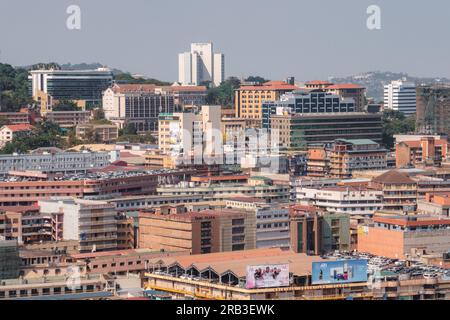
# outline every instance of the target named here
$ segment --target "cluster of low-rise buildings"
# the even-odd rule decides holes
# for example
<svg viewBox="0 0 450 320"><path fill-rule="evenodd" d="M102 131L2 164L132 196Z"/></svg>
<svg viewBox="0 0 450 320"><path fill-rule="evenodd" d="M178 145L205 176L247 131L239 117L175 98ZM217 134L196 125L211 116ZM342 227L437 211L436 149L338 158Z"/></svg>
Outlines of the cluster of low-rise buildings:
<svg viewBox="0 0 450 320"><path fill-rule="evenodd" d="M394 149L383 145L382 114L369 108L364 87L354 84L341 84L315 80L300 84L294 80L245 83L234 89L234 107L206 104L209 87L218 87L225 79L224 54L214 52L210 44L193 44L190 52L179 54L179 82L170 86L118 83L109 69L76 71L36 70L30 73L33 97L39 109L0 115L10 123L0 128L0 142L4 145L20 135L33 134L34 123L44 118L66 129L73 128L77 138L95 137L94 141L67 150L40 148L29 153L0 155L0 299L93 298L142 297L176 299L426 299L450 299L450 176L448 139L445 130L434 129L422 119L424 88L418 88L417 121L428 130L396 136ZM385 87L385 108L411 114L417 110L412 101L413 84L396 82ZM152 135L156 142L152 144L117 142L119 131L132 135ZM80 110L60 111L54 108L58 101L74 101ZM94 108L104 111L105 121L92 121ZM427 94L443 95L442 89L431 88ZM121 283L137 282L134 292ZM437 99L435 108L442 108L443 99Z"/></svg>

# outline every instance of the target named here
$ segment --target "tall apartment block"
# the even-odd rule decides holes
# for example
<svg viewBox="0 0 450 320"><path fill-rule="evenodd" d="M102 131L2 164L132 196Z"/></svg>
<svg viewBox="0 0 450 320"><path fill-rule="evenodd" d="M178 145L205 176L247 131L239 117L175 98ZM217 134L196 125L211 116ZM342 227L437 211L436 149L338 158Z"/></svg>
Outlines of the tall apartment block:
<svg viewBox="0 0 450 320"><path fill-rule="evenodd" d="M416 90L417 99L416 122L416 132L423 134L443 134L450 135L450 85L431 85L429 86L419 86Z"/></svg>
<svg viewBox="0 0 450 320"><path fill-rule="evenodd" d="M112 85L113 75L109 69L105 68L100 68L96 70L36 70L30 71L29 79L31 82L32 97L37 101L39 96L43 94L49 94L53 99L62 100L85 100L87 105L97 105L101 104L102 98L102 92Z"/></svg>
<svg viewBox="0 0 450 320"><path fill-rule="evenodd" d="M192 43L190 52L180 53L178 57L179 72L178 81L183 85L198 85L204 82L210 82L217 86L218 86L225 80L225 58L223 53L213 53L213 43Z"/></svg>
<svg viewBox="0 0 450 320"><path fill-rule="evenodd" d="M384 108L398 111L403 113L406 115L410 115L415 114L416 110L416 88L415 84L402 81L393 81L389 84L384 86Z"/></svg>

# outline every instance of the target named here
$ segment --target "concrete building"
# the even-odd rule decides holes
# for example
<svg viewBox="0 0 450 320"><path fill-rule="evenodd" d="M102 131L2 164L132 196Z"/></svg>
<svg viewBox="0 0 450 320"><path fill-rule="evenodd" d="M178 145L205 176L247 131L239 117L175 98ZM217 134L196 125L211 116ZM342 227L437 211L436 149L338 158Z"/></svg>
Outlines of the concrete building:
<svg viewBox="0 0 450 320"><path fill-rule="evenodd" d="M33 279L12 279L5 281L3 286L0 287L0 299L15 300L45 300L66 299L70 300L81 299L97 299L111 297L113 296L113 290L109 285L108 280L102 275L82 275L76 280L80 282L73 287L68 284L67 275L50 276Z"/></svg>
<svg viewBox="0 0 450 320"><path fill-rule="evenodd" d="M197 106L206 105L207 90L206 86L183 86L173 84L175 85L169 86L155 87L155 93L160 93L164 95L168 95L172 94L174 98L175 110L183 110Z"/></svg>
<svg viewBox="0 0 450 320"><path fill-rule="evenodd" d="M149 131L158 131L158 117L160 113L171 113L175 111L175 100L173 91L161 90L157 92L155 85L141 84L116 84L103 92L103 108L106 119L116 124L119 128L123 128L129 124L133 125L136 129L138 133L143 133Z"/></svg>
<svg viewBox="0 0 450 320"><path fill-rule="evenodd" d="M365 93L366 89L360 85L349 83L335 84L329 81L318 80L314 80L305 83L304 88L308 90L319 90L336 95L340 96L342 98L349 98L353 99L354 103L354 112L361 112L365 111L366 101Z"/></svg>
<svg viewBox="0 0 450 320"><path fill-rule="evenodd" d="M91 133L95 137L98 142L105 143L110 143L116 141L118 137L118 126L111 124L93 124L87 123L89 124L85 124L77 125L76 130L76 137L83 140L87 138Z"/></svg>
<svg viewBox="0 0 450 320"><path fill-rule="evenodd" d="M149 248L156 251L186 251L192 254L245 250L256 248L256 218L254 213L243 210L218 209L216 210L209 210L193 213L170 214L164 215L151 212L141 212L139 216L139 248Z"/></svg>
<svg viewBox="0 0 450 320"><path fill-rule="evenodd" d="M372 186L382 191L383 193L383 209L391 211L402 211L406 210L410 211L415 209L417 198L417 182L404 173L396 170L390 170L372 179Z"/></svg>
<svg viewBox="0 0 450 320"><path fill-rule="evenodd" d="M422 134L445 134L448 136L450 133L450 85L431 85L429 86L418 86L416 89L417 98L416 107L416 132Z"/></svg>
<svg viewBox="0 0 450 320"><path fill-rule="evenodd" d="M307 161L307 172L308 176L339 178L351 178L353 171L374 170L382 170L387 168L387 150L383 148L377 143L368 139L336 139L333 143L326 145L312 145L308 146Z"/></svg>
<svg viewBox="0 0 450 320"><path fill-rule="evenodd" d="M31 117L29 112L28 109L24 108L19 112L0 112L0 119L4 120L9 124L15 125L18 124L30 124Z"/></svg>
<svg viewBox="0 0 450 320"><path fill-rule="evenodd" d="M79 110L81 111L53 111L45 113L45 119L58 125L64 128L72 128L78 125L87 123L92 117L91 111L85 111Z"/></svg>
<svg viewBox="0 0 450 320"><path fill-rule="evenodd" d="M334 83L328 81L320 80L314 80L306 82L305 83L305 88L311 90L319 89L323 90L327 88L329 86L333 85Z"/></svg>
<svg viewBox="0 0 450 320"><path fill-rule="evenodd" d="M320 113L298 114L290 114L286 113L278 115L272 115L271 120L271 132L277 130L279 138L279 147L292 151L297 151L306 150L308 145L322 143L331 143L337 139L368 139L381 144L382 128L381 115L352 112L344 112L342 113Z"/></svg>
<svg viewBox="0 0 450 320"><path fill-rule="evenodd" d="M19 249L18 244L16 240L0 240L0 280L9 279L13 279L18 278L20 269L20 264Z"/></svg>
<svg viewBox="0 0 450 320"><path fill-rule="evenodd" d="M78 152L65 152L56 148L50 149L39 149L29 154L18 154L0 155L0 175L5 175L12 171L38 171L44 173L56 173L85 172L91 169L100 168L108 166L113 158L114 152L110 153L106 152L90 152L86 151Z"/></svg>
<svg viewBox="0 0 450 320"><path fill-rule="evenodd" d="M58 241L62 240L62 216L58 212L50 214L44 213L40 213L37 206L35 208L21 212L17 212L7 211L0 214L0 236L8 240L16 240L20 245L25 244L33 244L52 241Z"/></svg>
<svg viewBox="0 0 450 320"><path fill-rule="evenodd" d="M61 175L49 175L32 172L15 172L0 181L0 211L11 211L20 212L28 210L35 209L38 201L48 199L52 197L72 197L92 199L108 199L119 196L127 196L146 194L154 194L157 186L168 182L175 183L189 178L192 172L185 170L163 170L153 171L140 168L114 166L110 166L101 169L93 170L83 174L77 173L73 174L69 173Z"/></svg>
<svg viewBox="0 0 450 320"><path fill-rule="evenodd" d="M101 104L102 96L102 92L112 85L113 73L107 68L100 68L96 70L34 70L30 71L29 81L31 81L32 95L37 102L38 91L51 95L53 99L62 100L84 100L89 105L97 105Z"/></svg>
<svg viewBox="0 0 450 320"><path fill-rule="evenodd" d="M342 97L343 98L350 98L354 100L355 106L355 111L360 112L364 111L366 103L365 93L366 89L358 84L336 84L325 87L325 91Z"/></svg>
<svg viewBox="0 0 450 320"><path fill-rule="evenodd" d="M210 106L204 105L198 113L176 113L160 114L159 118L158 131L159 150L188 163L202 163L210 160L221 164L223 160L223 140L221 132L221 110L220 106Z"/></svg>
<svg viewBox="0 0 450 320"><path fill-rule="evenodd" d="M256 248L287 247L289 247L289 241L290 237L289 228L289 208L287 203L277 203L269 204L261 199L246 197L238 197L225 200L225 206L228 208L242 209L253 212L256 217Z"/></svg>
<svg viewBox="0 0 450 320"><path fill-rule="evenodd" d="M442 192L438 193L426 193L425 199L418 199L417 206L417 210L419 214L422 214L432 216L439 218L450 218L450 192Z"/></svg>
<svg viewBox="0 0 450 320"><path fill-rule="evenodd" d="M24 137L29 134L30 134L34 127L29 124L16 124L14 125L4 125L4 126L0 128L0 147L5 147L6 143L11 142L14 138L22 136Z"/></svg>
<svg viewBox="0 0 450 320"><path fill-rule="evenodd" d="M225 80L225 66L224 55L221 53L214 53L212 43L191 43L191 48L190 52L180 53L178 57L178 67L179 73L177 81L183 85L199 85L206 82L210 82L217 86L218 86Z"/></svg>
<svg viewBox="0 0 450 320"><path fill-rule="evenodd" d="M338 213L354 215L361 215L370 216L382 208L382 191L365 187L336 186L332 187L312 188L296 187L294 190L296 202L306 202L331 213Z"/></svg>
<svg viewBox="0 0 450 320"><path fill-rule="evenodd" d="M47 214L59 213L63 213L63 240L78 240L80 252L105 251L117 249L118 232L115 205L102 201L85 200L72 198L61 198L52 200L43 200L38 202L41 213L49 213Z"/></svg>
<svg viewBox="0 0 450 320"><path fill-rule="evenodd" d="M417 253L446 253L450 245L450 220L439 219L435 217L417 216L389 216L385 217L373 217L373 223L365 226L361 226L358 232L358 243L357 247L359 252L364 252L391 258L400 259L406 259L409 257L415 257Z"/></svg>
<svg viewBox="0 0 450 320"><path fill-rule="evenodd" d="M290 236L291 248L294 252L303 253L310 255L317 255L336 250L345 251L349 250L350 246L350 220L348 214L331 214L326 212L321 209L314 206L295 205L290 207Z"/></svg>
<svg viewBox="0 0 450 320"><path fill-rule="evenodd" d="M288 201L290 188L288 185L254 185L230 183L221 185L199 186L192 186L186 183L182 183L178 185L168 185L157 188L158 195L168 196L181 195L202 195L205 200L222 200L242 196L249 196L253 198L265 199L268 202L279 202Z"/></svg>
<svg viewBox="0 0 450 320"><path fill-rule="evenodd" d="M235 90L235 114L236 118L248 118L257 120L259 123L259 127L261 127L261 122L263 118L263 102L268 101L276 101L280 99L281 95L299 89L294 85L289 84L283 81L271 81L260 85L250 85L242 86L238 89Z"/></svg>
<svg viewBox="0 0 450 320"><path fill-rule="evenodd" d="M416 87L414 83L409 83L401 80L399 81L392 81L388 84L384 86L384 108L401 112L408 116L416 113Z"/></svg>
<svg viewBox="0 0 450 320"><path fill-rule="evenodd" d="M407 141L403 141L396 143L396 168L403 168L421 166L440 166L442 163L447 161L449 156L449 144L447 139L437 139L434 137L430 137L424 136L418 142L417 140Z"/></svg>
<svg viewBox="0 0 450 320"><path fill-rule="evenodd" d="M264 101L262 104L262 127L269 129L271 128L271 119L273 115L292 114L306 114L315 113L319 114L355 112L356 111L355 100L352 98L344 98L338 95L326 92L323 90L297 90L281 95L277 101Z"/></svg>

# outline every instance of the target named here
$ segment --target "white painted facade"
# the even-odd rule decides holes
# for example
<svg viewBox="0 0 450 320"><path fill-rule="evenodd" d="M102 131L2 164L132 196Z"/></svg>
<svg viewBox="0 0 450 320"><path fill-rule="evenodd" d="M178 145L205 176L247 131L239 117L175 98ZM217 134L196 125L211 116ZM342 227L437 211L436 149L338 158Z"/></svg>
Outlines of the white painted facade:
<svg viewBox="0 0 450 320"><path fill-rule="evenodd" d="M56 213L63 213L63 240L74 240L79 241L80 252L85 252L109 250L113 250L117 249L117 225L115 205L104 201L99 201L70 198L56 198L54 199L38 201L40 212L49 214Z"/></svg>
<svg viewBox="0 0 450 320"><path fill-rule="evenodd" d="M199 85L204 82L212 82L215 86L219 86L221 82L223 82L225 74L225 70L224 55L221 53L213 53L213 43L192 43L190 52L186 52L178 54L178 82L184 86L191 85Z"/></svg>
<svg viewBox="0 0 450 320"><path fill-rule="evenodd" d="M378 210L382 209L382 191L378 190L361 188L363 189L340 187L329 187L317 189L313 188L303 188L299 187L295 189L295 197L297 202L307 202L332 213L344 213L352 215L373 215Z"/></svg>
<svg viewBox="0 0 450 320"><path fill-rule="evenodd" d="M413 115L416 111L416 88L415 84L406 82L399 80L401 81L393 81L389 84L384 86L384 108L399 111L407 115Z"/></svg>

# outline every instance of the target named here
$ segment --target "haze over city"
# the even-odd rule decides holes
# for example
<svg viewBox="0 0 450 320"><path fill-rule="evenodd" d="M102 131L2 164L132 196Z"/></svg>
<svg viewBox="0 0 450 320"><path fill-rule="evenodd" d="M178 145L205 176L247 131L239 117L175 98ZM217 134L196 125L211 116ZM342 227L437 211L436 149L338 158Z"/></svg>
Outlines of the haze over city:
<svg viewBox="0 0 450 320"><path fill-rule="evenodd" d="M39 62L82 63L100 62L114 68L168 81L175 81L177 77L177 53L186 49L191 42L214 42L215 49L227 55L227 76L260 75L269 79L283 79L288 76L295 76L298 80L323 79L333 76L345 76L367 71L382 71L405 72L415 76L450 77L450 44L444 40L450 25L448 17L450 3L443 1L387 1L349 0L343 5L338 1L304 1L292 0L270 1L264 0L230 1L148 1L140 0L126 1L102 1L72 0L31 2L23 0L3 0L0 4L0 61L18 66L33 64ZM66 28L66 8L73 4L81 7L81 30L70 30ZM381 7L381 30L369 30L366 26L367 15L366 10L371 3ZM431 4L439 2L439 9Z"/></svg>
<svg viewBox="0 0 450 320"><path fill-rule="evenodd" d="M306 301L317 301L311 310L322 318L355 315L362 319L369 309L356 313L357 304L328 308L325 303L349 300L450 300L450 44L448 40L450 4L436 1L337 0L167 0L93 1L81 0L0 0L0 301L23 300L146 300L142 314L131 308L120 308L125 313L155 316L158 306L166 317L212 319L238 316L290 320L293 314L302 318ZM51 307L51 313L63 318L74 310L90 315L84 308L69 308L58 314ZM98 309L105 319L105 311L115 312L113 303ZM20 308L21 318L24 310L47 315L36 308ZM373 309L391 315L384 307ZM402 319L411 319L402 309Z"/></svg>

